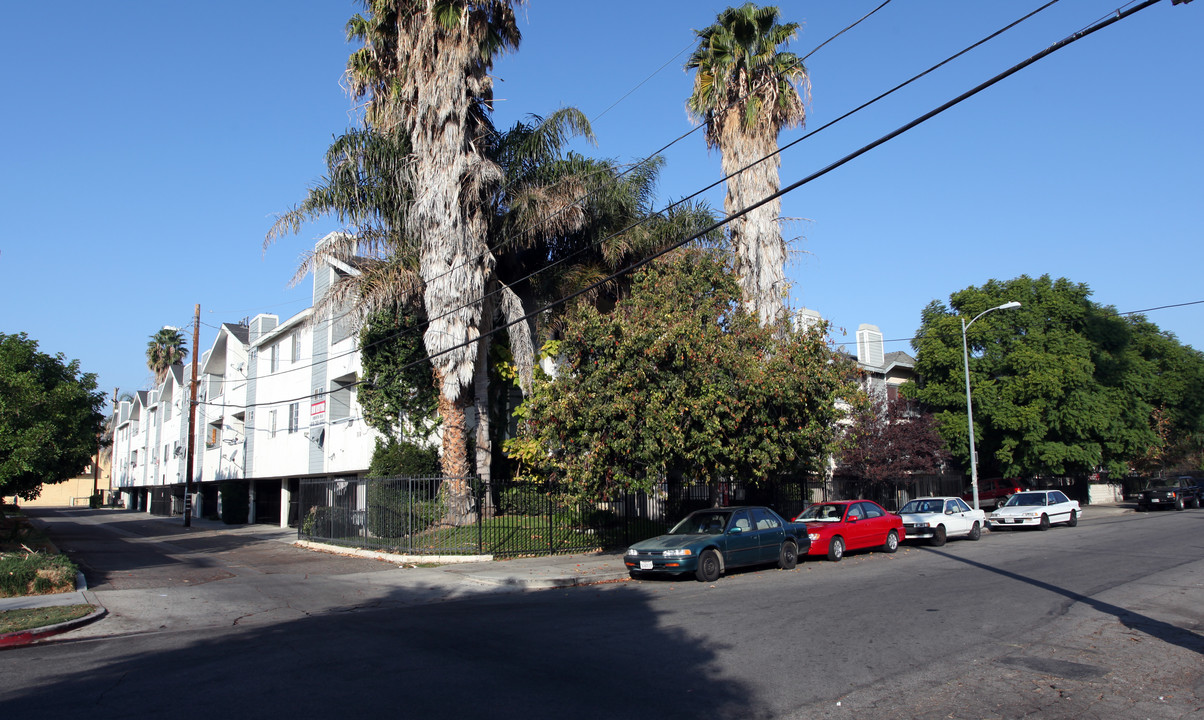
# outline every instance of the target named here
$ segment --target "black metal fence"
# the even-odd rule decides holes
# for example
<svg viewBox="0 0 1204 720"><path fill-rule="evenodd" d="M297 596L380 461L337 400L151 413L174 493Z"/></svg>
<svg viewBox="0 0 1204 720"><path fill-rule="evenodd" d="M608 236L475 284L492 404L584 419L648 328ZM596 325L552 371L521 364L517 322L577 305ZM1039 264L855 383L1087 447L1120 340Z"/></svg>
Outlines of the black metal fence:
<svg viewBox="0 0 1204 720"><path fill-rule="evenodd" d="M815 481L784 478L759 486L737 482L725 482L716 487L663 484L655 493L625 492L603 501L585 503L574 500L562 487L508 480L486 484L475 478L301 479L298 490L299 539L406 554L490 554L496 556L559 554L619 548L662 533L688 512L713 505L766 505L791 518L813 500L820 499Z"/></svg>

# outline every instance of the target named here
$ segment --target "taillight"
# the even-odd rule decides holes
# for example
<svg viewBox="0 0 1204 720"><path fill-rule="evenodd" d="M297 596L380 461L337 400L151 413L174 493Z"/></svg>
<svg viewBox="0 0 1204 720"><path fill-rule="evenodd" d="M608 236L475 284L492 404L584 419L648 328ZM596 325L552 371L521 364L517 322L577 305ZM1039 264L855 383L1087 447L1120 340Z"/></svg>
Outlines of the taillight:
<svg viewBox="0 0 1204 720"><path fill-rule="evenodd" d="M1015 494L1021 492L1021 488L1020 487L1016 487L1011 490L1012 494Z"/></svg>

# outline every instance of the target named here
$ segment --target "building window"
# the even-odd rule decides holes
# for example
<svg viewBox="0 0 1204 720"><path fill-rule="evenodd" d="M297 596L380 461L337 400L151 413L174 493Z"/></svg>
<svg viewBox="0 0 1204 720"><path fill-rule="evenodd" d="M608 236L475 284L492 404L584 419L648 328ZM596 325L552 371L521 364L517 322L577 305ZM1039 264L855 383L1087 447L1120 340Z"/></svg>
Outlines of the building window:
<svg viewBox="0 0 1204 720"><path fill-rule="evenodd" d="M352 389L355 383L354 374L332 381L332 388L329 394L329 417L331 422L348 419L350 415L352 400Z"/></svg>
<svg viewBox="0 0 1204 720"><path fill-rule="evenodd" d="M299 412L300 402L296 403L291 403L289 406L288 433L292 434L299 430Z"/></svg>
<svg viewBox="0 0 1204 720"><path fill-rule="evenodd" d="M220 440L221 428L220 423L209 425L206 438L206 448L211 449L217 446Z"/></svg>
<svg viewBox="0 0 1204 720"><path fill-rule="evenodd" d="M269 437L275 438L277 433L277 416L278 412L275 408L269 411L268 425Z"/></svg>
<svg viewBox="0 0 1204 720"><path fill-rule="evenodd" d="M292 333L291 340L291 362L295 364L301 360L301 343L300 332Z"/></svg>

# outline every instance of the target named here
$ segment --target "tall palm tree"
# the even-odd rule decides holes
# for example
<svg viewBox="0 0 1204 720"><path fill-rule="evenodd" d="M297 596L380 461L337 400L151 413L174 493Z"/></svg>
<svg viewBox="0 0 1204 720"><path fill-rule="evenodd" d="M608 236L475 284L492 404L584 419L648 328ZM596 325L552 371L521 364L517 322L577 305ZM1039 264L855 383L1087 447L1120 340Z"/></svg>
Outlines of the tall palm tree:
<svg viewBox="0 0 1204 720"><path fill-rule="evenodd" d="M493 260L486 246L489 221L489 197L501 180L501 170L482 150L492 129L489 117L492 107L492 79L489 74L496 54L517 48L520 38L514 11L515 0L366 0L367 15L354 17L348 26L350 35L365 45L348 60L348 80L352 94L366 100L365 121L374 129L388 133L398 128L409 140L412 149L403 180L415 192L406 214L406 233L419 245L418 268L423 285L423 301L429 322L424 339L441 390L439 407L443 425L442 471L450 478L468 477L466 409L473 403L472 386L479 353L476 344L482 330L482 302ZM450 514L467 516L466 491L452 482Z"/></svg>
<svg viewBox="0 0 1204 720"><path fill-rule="evenodd" d="M150 337L146 350L147 366L154 373L156 385L162 383L171 366L182 362L188 355L184 337L179 329L169 326L165 326Z"/></svg>
<svg viewBox="0 0 1204 720"><path fill-rule="evenodd" d="M807 74L800 57L777 48L797 36L798 23L779 24L778 7L759 7L751 2L721 11L715 24L697 33L698 45L685 66L696 71L693 92L686 105L693 116L705 124L708 147L720 149L725 176L744 170L727 181L724 209L729 215L779 191L779 157L760 160L778 151L777 139L782 130L804 124ZM774 200L732 222L729 227L744 304L766 326L784 315L786 247L779 227L780 201Z"/></svg>

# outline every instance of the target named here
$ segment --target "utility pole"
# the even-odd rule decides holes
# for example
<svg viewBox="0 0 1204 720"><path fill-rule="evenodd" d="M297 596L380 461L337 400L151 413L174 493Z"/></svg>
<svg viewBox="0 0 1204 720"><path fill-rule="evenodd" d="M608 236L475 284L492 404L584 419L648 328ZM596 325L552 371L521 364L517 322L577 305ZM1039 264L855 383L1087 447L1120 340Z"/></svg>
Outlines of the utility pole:
<svg viewBox="0 0 1204 720"><path fill-rule="evenodd" d="M191 527L192 503L195 431L195 417L197 397L197 389L199 330L200 305L196 303L194 315L194 328L192 348L192 370L190 386L190 395L185 488L184 527Z"/></svg>

